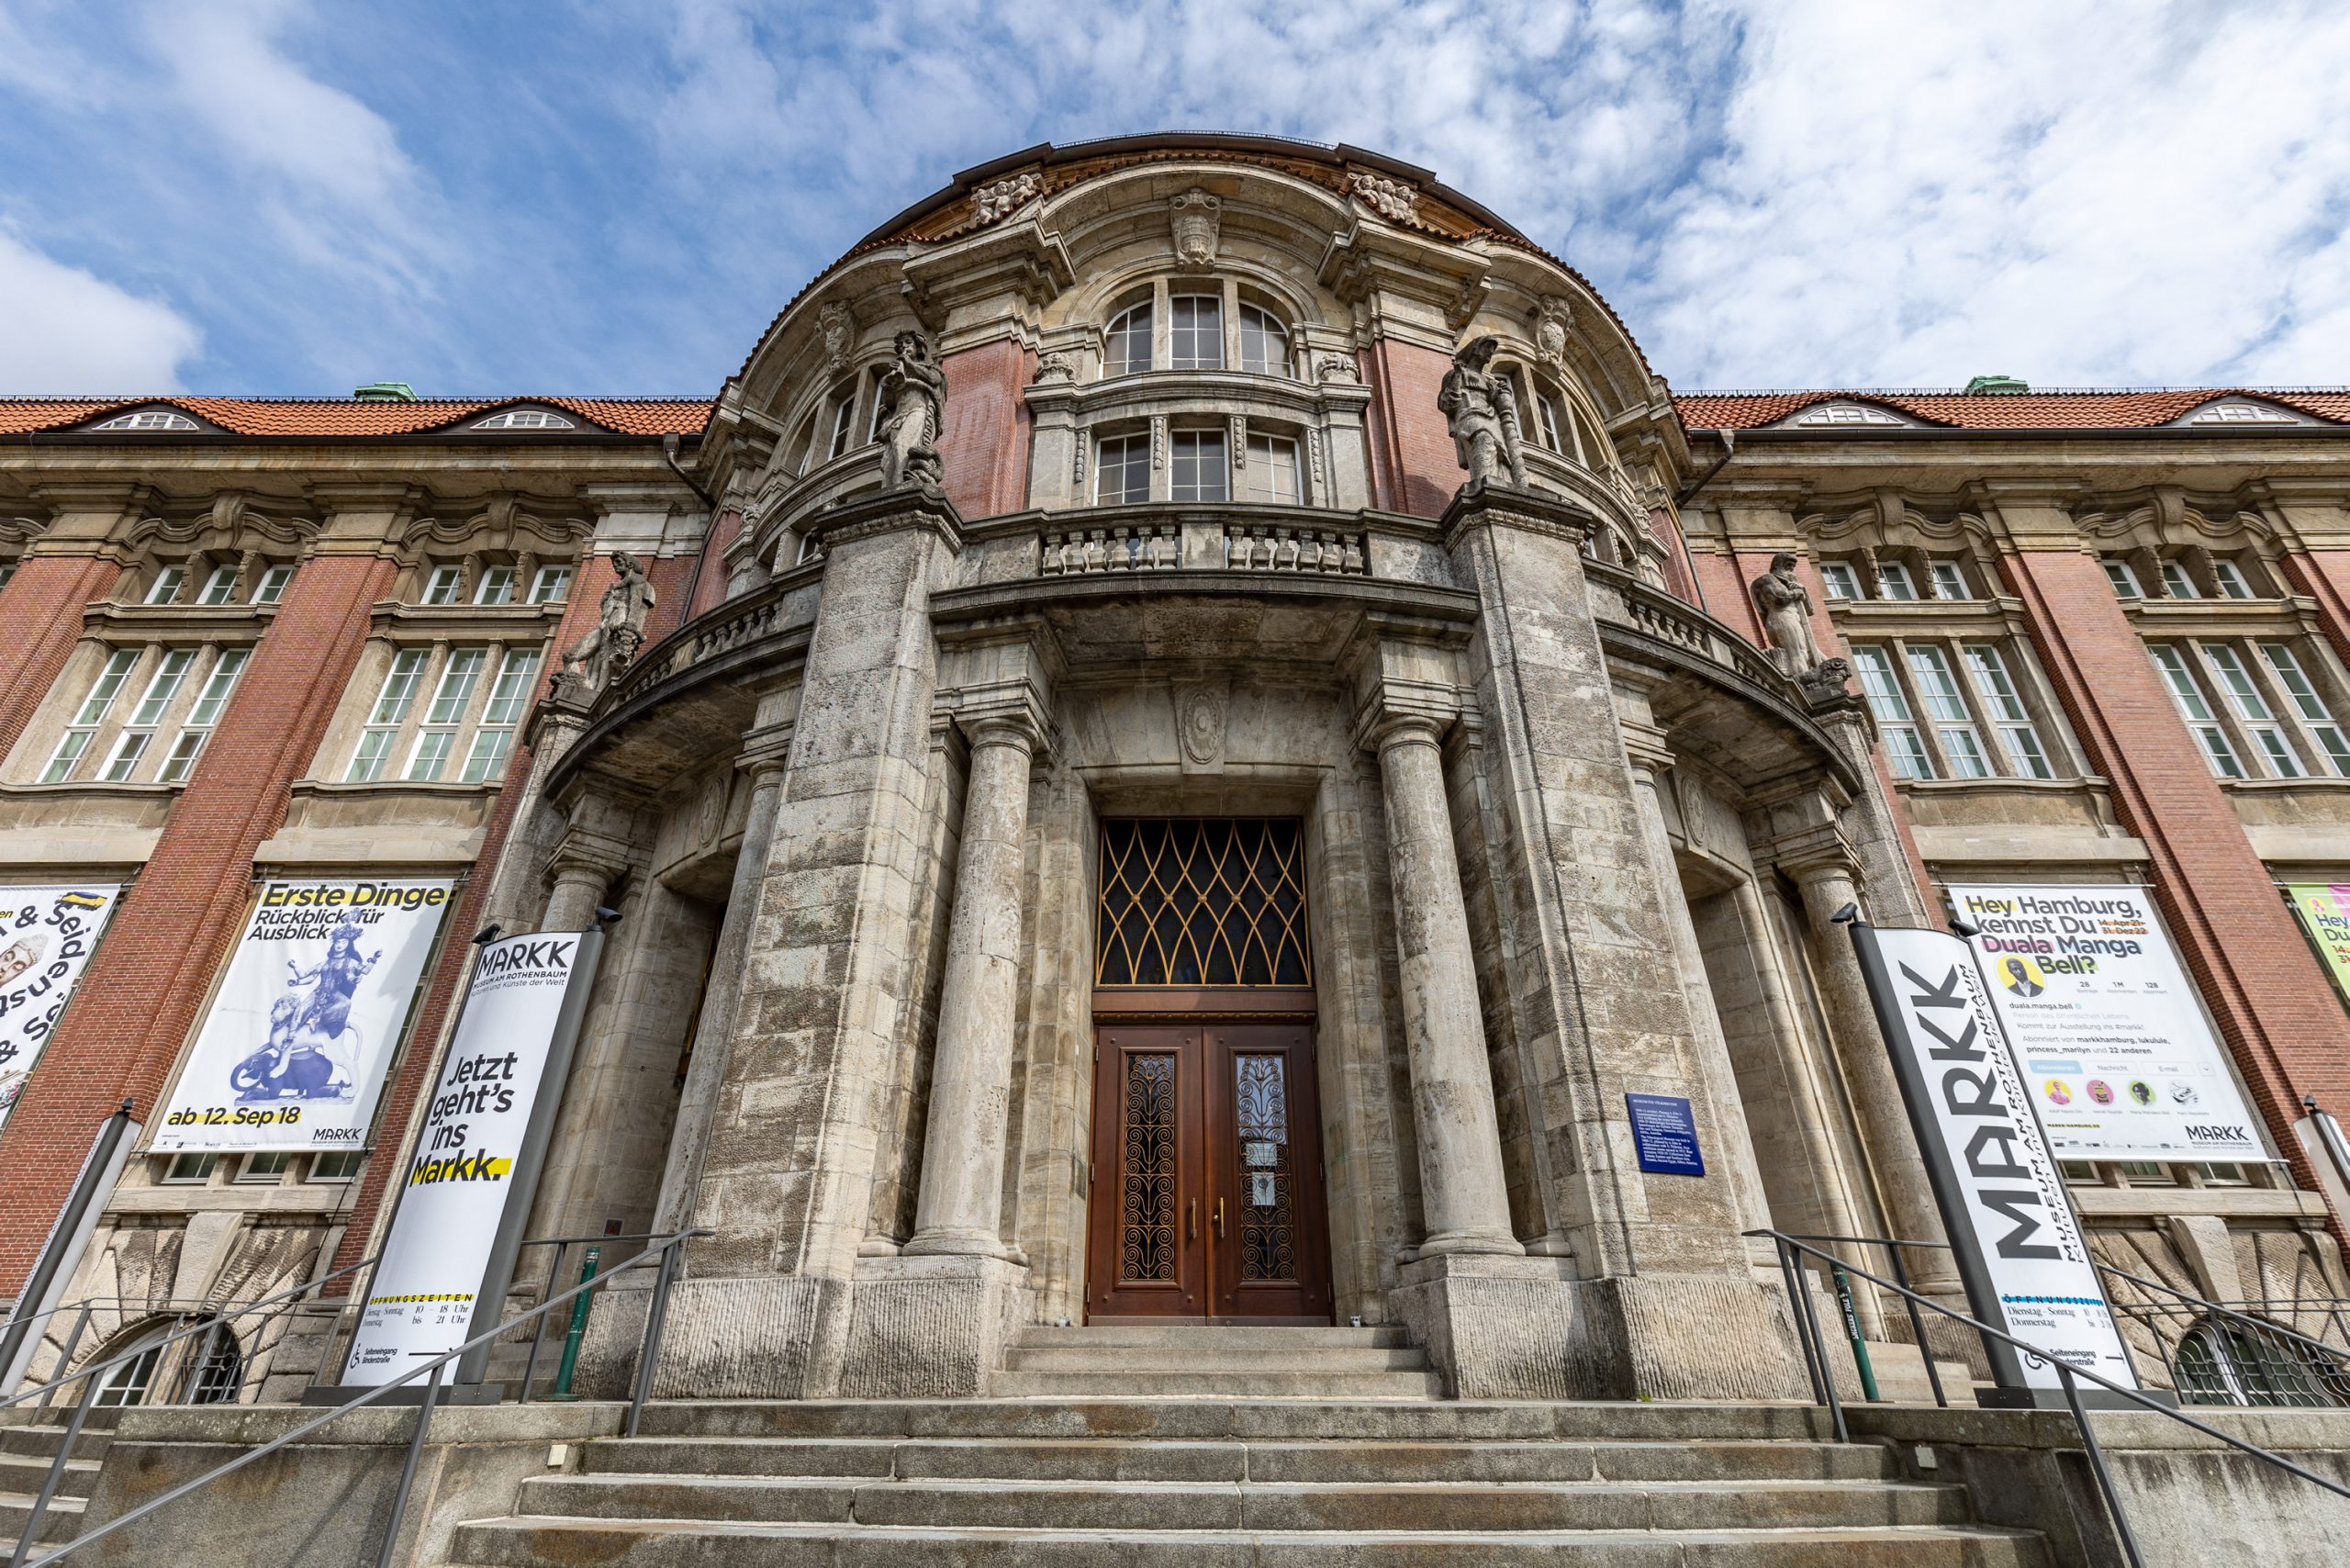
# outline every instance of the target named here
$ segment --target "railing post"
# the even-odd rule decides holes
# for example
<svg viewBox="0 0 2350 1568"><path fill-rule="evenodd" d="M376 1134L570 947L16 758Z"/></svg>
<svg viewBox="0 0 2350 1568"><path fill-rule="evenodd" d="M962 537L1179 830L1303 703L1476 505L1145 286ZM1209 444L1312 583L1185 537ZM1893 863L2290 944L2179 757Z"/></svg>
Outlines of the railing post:
<svg viewBox="0 0 2350 1568"><path fill-rule="evenodd" d="M91 1318L94 1308L92 1304L84 1302L55 1365L58 1372L62 1372L71 1368L73 1355ZM53 1388L43 1394L39 1407L45 1409L50 1406L56 1392Z"/></svg>
<svg viewBox="0 0 2350 1568"><path fill-rule="evenodd" d="M548 1314L540 1312L522 1373L517 1403L529 1403L536 1361L542 1350ZM543 1306L554 1296L555 1284L569 1244L567 1238L554 1241L552 1260L541 1290L539 1305Z"/></svg>
<svg viewBox="0 0 2350 1568"><path fill-rule="evenodd" d="M556 1401L568 1401L576 1399L572 1385L592 1301L592 1291L583 1290L573 1300L554 1386L548 1397ZM592 1244L587 1249L579 1284L585 1287L597 1272L601 1254L600 1245Z"/></svg>
<svg viewBox="0 0 2350 1568"><path fill-rule="evenodd" d="M1820 1369L1820 1382L1829 1406L1837 1442L1849 1442L1850 1437L1841 1397L1836 1387L1832 1364L1827 1357L1824 1338L1801 1267L1800 1253L1797 1270L1798 1303L1810 1349Z"/></svg>
<svg viewBox="0 0 2350 1568"><path fill-rule="evenodd" d="M1873 1403L1882 1402L1864 1338L1849 1277L1841 1262L1830 1257L1829 1268L1865 1401Z"/></svg>
<svg viewBox="0 0 2350 1568"><path fill-rule="evenodd" d="M676 1261L684 1238L680 1237L663 1249L648 1311L625 1435L631 1438L637 1436L643 1407L650 1394L659 1352L668 1293Z"/></svg>
<svg viewBox="0 0 2350 1568"><path fill-rule="evenodd" d="M403 1466L376 1560L376 1568L392 1568L406 1506L409 1497L429 1425L434 1412L446 1366L445 1361L433 1367L418 1412L417 1422L405 1455Z"/></svg>
<svg viewBox="0 0 2350 1568"><path fill-rule="evenodd" d="M2143 1568L2143 1560L2127 1521L2120 1496L2109 1472L2087 1416L2080 1401L2074 1374L2067 1364L2060 1361L2054 1362L2071 1413L2082 1436L2087 1455L2131 1568Z"/></svg>
<svg viewBox="0 0 2350 1568"><path fill-rule="evenodd" d="M1789 1297L1789 1307L1795 1322L1815 1404L1824 1406L1827 1402L1821 1384L1820 1371L1814 1358L1808 1335L1805 1329L1798 1264L1795 1261L1790 1245L1785 1239L1774 1238Z"/></svg>
<svg viewBox="0 0 2350 1568"><path fill-rule="evenodd" d="M11 1561L9 1568L20 1568L26 1563L46 1512L59 1490L63 1473L71 1460L88 1415L95 1403L101 1384L95 1369L84 1377L84 1389L69 1421L57 1458L53 1461L28 1516Z"/></svg>
<svg viewBox="0 0 2350 1568"><path fill-rule="evenodd" d="M1913 1333L1938 1406L1947 1408L1949 1404L1924 1327L1922 1316L1916 1302L1908 1293L1912 1289L1901 1258L1899 1243L1888 1241L1885 1244L1895 1282L1903 1293L1903 1301L1913 1329Z"/></svg>

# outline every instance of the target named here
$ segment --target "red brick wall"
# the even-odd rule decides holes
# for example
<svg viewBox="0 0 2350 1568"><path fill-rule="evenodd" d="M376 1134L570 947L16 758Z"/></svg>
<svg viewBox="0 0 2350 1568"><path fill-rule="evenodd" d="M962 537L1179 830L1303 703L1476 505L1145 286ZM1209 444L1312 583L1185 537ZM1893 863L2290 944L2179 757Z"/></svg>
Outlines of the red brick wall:
<svg viewBox="0 0 2350 1568"><path fill-rule="evenodd" d="M2273 1137L2305 1190L2322 1190L2290 1127L2301 1114L2300 1094L2314 1093L2328 1105L2350 1103L2350 1031L2340 1005L2160 678L2139 636L2093 558L2074 551L2031 551L2009 556L2001 564L2010 588L2026 603L2039 655L2094 767L2110 779L2117 818L2148 846L2157 903Z"/></svg>
<svg viewBox="0 0 2350 1568"><path fill-rule="evenodd" d="M2283 562L2293 590L2316 599L2321 625L2338 656L2350 663L2350 551L2330 550L2287 555Z"/></svg>
<svg viewBox="0 0 2350 1568"><path fill-rule="evenodd" d="M0 757L5 757L19 740L64 666L82 632L85 606L108 589L120 568L96 556L34 556L24 560L0 595Z"/></svg>
<svg viewBox="0 0 2350 1568"><path fill-rule="evenodd" d="M1691 566L1700 588L1704 608L1714 617L1760 646L1762 640L1760 625L1739 557L1708 552L1691 555Z"/></svg>
<svg viewBox="0 0 2350 1568"><path fill-rule="evenodd" d="M1015 342L1001 340L942 358L948 391L938 442L944 471L944 488L962 517L973 520L1021 510L1026 503L1031 419L1022 392L1031 372L1031 355Z"/></svg>
<svg viewBox="0 0 2350 1568"><path fill-rule="evenodd" d="M377 1115L375 1142L330 1271L356 1265L365 1255L391 1174L398 1168L414 1109L438 1063L442 1034L473 952L469 939L480 930L492 880L535 760L528 745L518 745L509 762L504 786L486 827L483 846L467 881L461 889L444 944L428 980L426 994ZM600 595L615 576L608 556L599 555L582 562L575 590L552 644L559 651L583 636L598 622ZM543 671L532 702L543 701L556 666L552 658ZM364 1275L352 1276L336 1294L347 1294L364 1286Z"/></svg>
<svg viewBox="0 0 2350 1568"><path fill-rule="evenodd" d="M692 603L687 607L687 620L718 606L726 597L728 572L725 557L733 542L741 535L742 513L731 509L722 512L711 526L704 546L699 577L694 586Z"/></svg>
<svg viewBox="0 0 2350 1568"><path fill-rule="evenodd" d="M373 556L323 556L305 563L260 644L219 725L172 812L150 861L126 897L0 1139L0 1165L9 1175L0 1193L0 1293L17 1288L73 1178L98 1121L127 1096L142 1120L148 1117L247 909L254 851L285 820L289 781L304 773L338 703L368 633L371 605L390 590L396 567Z"/></svg>
<svg viewBox="0 0 2350 1568"><path fill-rule="evenodd" d="M1452 362L1443 353L1382 337L1361 358L1372 397L1367 413L1366 433L1371 447L1374 504L1382 509L1427 518L1440 517L1468 476L1459 462L1446 420L1437 409L1437 398Z"/></svg>

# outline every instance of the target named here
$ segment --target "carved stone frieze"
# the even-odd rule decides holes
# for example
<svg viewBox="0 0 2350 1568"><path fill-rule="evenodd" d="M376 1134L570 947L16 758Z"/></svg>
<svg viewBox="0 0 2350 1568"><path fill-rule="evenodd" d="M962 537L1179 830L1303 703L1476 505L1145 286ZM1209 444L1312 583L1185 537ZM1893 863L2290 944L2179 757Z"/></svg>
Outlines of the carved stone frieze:
<svg viewBox="0 0 2350 1568"><path fill-rule="evenodd" d="M1380 216L1394 222L1411 221L1416 216L1417 193L1410 184L1366 169L1354 169L1348 174L1348 185L1353 195Z"/></svg>
<svg viewBox="0 0 2350 1568"><path fill-rule="evenodd" d="M1005 177L979 187L974 196L975 222L981 225L996 223L1043 193L1043 177L1038 172L1031 170Z"/></svg>

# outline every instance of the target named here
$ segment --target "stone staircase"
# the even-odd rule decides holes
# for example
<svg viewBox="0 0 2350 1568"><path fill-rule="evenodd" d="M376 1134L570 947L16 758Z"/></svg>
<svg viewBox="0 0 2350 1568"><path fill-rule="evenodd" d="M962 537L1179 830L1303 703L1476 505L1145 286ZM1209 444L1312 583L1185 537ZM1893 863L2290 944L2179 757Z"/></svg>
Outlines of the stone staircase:
<svg viewBox="0 0 2350 1568"><path fill-rule="evenodd" d="M1892 1448L1827 1441L1826 1413L1800 1406L1463 1404L1420 1399L1049 1398L980 1401L675 1403L648 1407L641 1437L587 1443L573 1471L524 1481L511 1516L460 1524L450 1543L449 1568L1496 1568L1553 1562L1637 1568L2046 1568L2039 1537L1973 1524L1963 1488L1903 1480ZM1091 1339L1033 1347L1035 1353L1136 1350ZM1014 1375L1116 1379L1085 1363ZM1416 1377L1408 1367L1315 1375Z"/></svg>
<svg viewBox="0 0 2350 1568"><path fill-rule="evenodd" d="M70 1408L41 1410L12 1409L0 1412L0 1562L14 1553L36 1498L63 1443ZM44 1554L39 1548L71 1541L81 1527L83 1514L120 1412L110 1408L91 1411L61 1480L59 1491L45 1512L29 1562L38 1562Z"/></svg>
<svg viewBox="0 0 2350 1568"><path fill-rule="evenodd" d="M1399 1326L1363 1328L1218 1326L1175 1324L1026 1328L1009 1354L993 1390L1002 1396L1219 1397L1425 1400L1443 1396L1443 1381Z"/></svg>

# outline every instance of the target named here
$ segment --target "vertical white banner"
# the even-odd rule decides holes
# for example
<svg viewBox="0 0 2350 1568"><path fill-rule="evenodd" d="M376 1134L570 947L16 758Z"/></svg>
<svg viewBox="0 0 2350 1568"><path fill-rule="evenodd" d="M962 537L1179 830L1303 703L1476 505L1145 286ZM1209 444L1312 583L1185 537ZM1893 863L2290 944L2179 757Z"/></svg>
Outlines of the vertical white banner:
<svg viewBox="0 0 2350 1568"><path fill-rule="evenodd" d="M345 1363L344 1383L371 1386L393 1381L419 1361L444 1354L467 1340L502 1218L515 1193L515 1178L564 1003L580 957L580 933L544 933L504 939L481 948L461 1019L449 1045L398 1193L397 1210Z"/></svg>
<svg viewBox="0 0 2350 1568"><path fill-rule="evenodd" d="M5 1125L119 900L123 886L111 881L62 885L0 885L0 1125Z"/></svg>
<svg viewBox="0 0 2350 1568"><path fill-rule="evenodd" d="M453 881L346 879L268 883L249 918L168 1102L156 1117L151 1148L162 1152L362 1148L400 1033L453 895Z"/></svg>
<svg viewBox="0 0 2350 1568"><path fill-rule="evenodd" d="M1971 1302L1978 1317L2072 1364L2130 1388L2138 1386L2081 1229L1967 943L1932 929L1881 929L1855 924L1852 935ZM2057 1390L2062 1381L2049 1361L1993 1342L1990 1352L2002 1386Z"/></svg>

